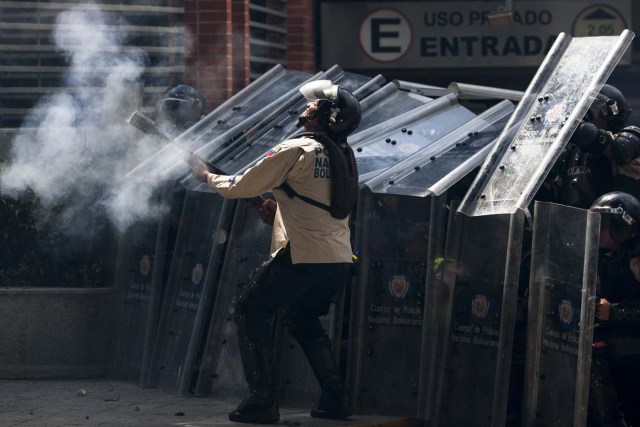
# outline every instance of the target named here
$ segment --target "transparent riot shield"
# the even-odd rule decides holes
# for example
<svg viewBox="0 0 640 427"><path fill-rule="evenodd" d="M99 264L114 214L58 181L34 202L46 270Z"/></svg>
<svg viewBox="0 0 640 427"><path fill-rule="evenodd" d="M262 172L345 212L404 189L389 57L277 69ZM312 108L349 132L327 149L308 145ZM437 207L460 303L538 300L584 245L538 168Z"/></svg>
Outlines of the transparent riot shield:
<svg viewBox="0 0 640 427"><path fill-rule="evenodd" d="M197 346L206 325L206 320L216 291L215 268L221 255L221 245L225 240L224 234L214 231L227 229L230 214L223 209L229 205L223 204L223 199L213 194L188 192L180 223L163 301L152 356L152 360L145 385L156 386L167 391L187 394L193 376L194 360Z"/></svg>
<svg viewBox="0 0 640 427"><path fill-rule="evenodd" d="M432 194L440 195L447 189L464 177L482 162L492 147L514 108L512 103L508 101L503 101L425 147L421 149L411 156L373 177L364 184L370 187L374 193L398 194L422 197Z"/></svg>
<svg viewBox="0 0 640 427"><path fill-rule="evenodd" d="M473 118L475 114L458 104L455 95L449 95L435 100L379 124L357 132L348 139L354 149L361 181L365 181L412 155Z"/></svg>
<svg viewBox="0 0 640 427"><path fill-rule="evenodd" d="M363 112L363 116L360 124L356 132L360 132L419 107L433 100L425 96L418 95L399 90L398 86L393 83L388 83L375 92L360 101L361 108Z"/></svg>
<svg viewBox="0 0 640 427"><path fill-rule="evenodd" d="M194 392L196 396L206 396L213 391L213 395L224 396L245 394L247 388L240 356L235 324L233 318L235 299L238 288L247 281L250 273L264 261L268 259L271 239L271 227L262 223L254 210L246 204L238 204L230 231L226 255L222 269L210 323L204 345L201 350L199 371ZM224 201L229 205L237 202L231 201Z"/></svg>
<svg viewBox="0 0 640 427"><path fill-rule="evenodd" d="M431 248L439 245L431 240L430 230L443 228L443 222L436 227L431 218L443 218L434 212L445 207L440 203L433 203L431 198L415 198L372 193L364 187L359 196L356 236L356 249L359 259L357 267L358 274L351 298L351 309L349 325L348 381L353 401L359 413L370 413L412 416L417 414L421 360L420 356L424 311L425 289L431 263L428 259Z"/></svg>
<svg viewBox="0 0 640 427"><path fill-rule="evenodd" d="M298 344L288 333L287 328L282 328L277 331L280 335L275 338L278 346L280 389L280 402L293 407L314 408L320 396L320 388L316 378L302 350ZM333 348L333 354L337 361L340 361L343 348L342 335L344 300L344 293L337 294L335 300L331 305L328 313L320 318L321 323L331 341Z"/></svg>
<svg viewBox="0 0 640 427"><path fill-rule="evenodd" d="M458 213L449 224L445 254L442 266L445 271L442 276L447 298L440 309L445 319L443 331L445 342L445 347L438 362L438 376L430 414L434 426L505 426L506 419L518 282L523 233L524 213L519 211L512 215L496 215L473 217Z"/></svg>
<svg viewBox="0 0 640 427"><path fill-rule="evenodd" d="M158 220L145 222L136 222L121 236L118 248L118 256L115 281L115 286L119 289L116 308L118 313L114 316L114 341L112 362L107 373L108 377L131 380L142 384L147 371L157 324L157 318L161 303L165 286L165 270L168 263L168 255L173 251L173 229L171 225L180 215L184 194L180 189L166 189L163 193L165 198L173 202L169 212Z"/></svg>
<svg viewBox="0 0 640 427"><path fill-rule="evenodd" d="M512 213L518 208L525 209L529 204L602 86L635 36L632 32L626 30L619 36L573 38L561 33L532 80L516 110L507 124L462 203L459 210L469 215L479 215Z"/></svg>
<svg viewBox="0 0 640 427"><path fill-rule="evenodd" d="M118 274L116 281L122 288L120 314L117 319L113 357L108 376L128 380L139 381L143 365L144 342L150 325L148 321L151 309L150 304L154 277L153 270L162 265L164 259L156 257L156 251L159 228L159 223L155 221L147 223L137 223L132 225L126 234L122 236L119 246L118 256L124 258L118 261Z"/></svg>
<svg viewBox="0 0 640 427"><path fill-rule="evenodd" d="M265 120L284 104L286 111L286 102L291 92L310 78L310 74L293 71L286 71L278 65L222 104L193 126L177 137L177 141L195 151L209 144L213 141L217 141L215 148L220 150L225 144L229 145L233 140L261 121ZM139 179L145 179L149 170L159 171L157 179L169 180L177 178L189 169L183 152L171 145L166 145L151 157L140 164L128 173L128 177Z"/></svg>
<svg viewBox="0 0 640 427"><path fill-rule="evenodd" d="M589 211L555 204L536 202L529 294L526 371L523 419L525 426L584 426L586 422L590 369L592 336L594 321L594 306L598 256L599 215Z"/></svg>

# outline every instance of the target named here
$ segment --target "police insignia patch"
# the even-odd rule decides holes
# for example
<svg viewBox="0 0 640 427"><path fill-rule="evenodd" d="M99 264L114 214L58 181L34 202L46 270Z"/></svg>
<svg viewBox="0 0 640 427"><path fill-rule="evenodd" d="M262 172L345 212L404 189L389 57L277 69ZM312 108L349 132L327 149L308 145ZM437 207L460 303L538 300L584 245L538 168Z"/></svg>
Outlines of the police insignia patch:
<svg viewBox="0 0 640 427"><path fill-rule="evenodd" d="M281 148L280 146L276 146L267 153L267 157L272 157L278 153L280 150L281 152Z"/></svg>
<svg viewBox="0 0 640 427"><path fill-rule="evenodd" d="M392 279L388 283L388 288L392 296L399 298L404 298L408 292L410 283L406 278L406 276L392 276Z"/></svg>
<svg viewBox="0 0 640 427"><path fill-rule="evenodd" d="M139 271L142 276L146 276L149 274L150 270L150 266L151 264L150 259L148 255L144 255L140 260L139 265Z"/></svg>
<svg viewBox="0 0 640 427"><path fill-rule="evenodd" d="M562 104L557 104L546 112L545 117L545 122L550 124L554 124L560 121L565 115L565 106Z"/></svg>
<svg viewBox="0 0 640 427"><path fill-rule="evenodd" d="M570 327L573 319L573 315L574 311L573 306L571 300L562 300L558 307L559 308L558 313L561 321L565 327Z"/></svg>
<svg viewBox="0 0 640 427"><path fill-rule="evenodd" d="M484 318L487 314L489 309L490 303L488 297L485 295L476 295L472 302L472 312L476 317L480 318Z"/></svg>
<svg viewBox="0 0 640 427"><path fill-rule="evenodd" d="M194 267L192 271L192 277L191 275L192 284L195 285L199 285L202 279L204 271L203 268L203 263L199 263L194 266Z"/></svg>

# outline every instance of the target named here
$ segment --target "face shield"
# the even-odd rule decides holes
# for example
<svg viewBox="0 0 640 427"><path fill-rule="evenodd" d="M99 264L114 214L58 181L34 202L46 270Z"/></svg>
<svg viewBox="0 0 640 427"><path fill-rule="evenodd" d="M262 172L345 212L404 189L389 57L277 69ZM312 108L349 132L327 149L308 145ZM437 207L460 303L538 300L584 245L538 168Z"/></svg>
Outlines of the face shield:
<svg viewBox="0 0 640 427"><path fill-rule="evenodd" d="M330 80L317 80L305 84L298 89L309 102L318 101L318 100L323 101L336 102L338 95L338 85L333 85Z"/></svg>

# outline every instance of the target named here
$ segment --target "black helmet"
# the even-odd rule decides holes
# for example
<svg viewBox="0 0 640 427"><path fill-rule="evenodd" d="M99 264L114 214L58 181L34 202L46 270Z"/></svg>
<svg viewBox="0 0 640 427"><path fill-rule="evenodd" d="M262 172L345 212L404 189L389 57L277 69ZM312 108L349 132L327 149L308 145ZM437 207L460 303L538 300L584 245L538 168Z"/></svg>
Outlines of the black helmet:
<svg viewBox="0 0 640 427"><path fill-rule="evenodd" d="M630 194L618 191L614 191L606 194L595 200L589 209L601 214L601 229L608 229L612 239L618 243L624 243L629 241L637 236L639 231L638 222L640 219L640 202Z"/></svg>
<svg viewBox="0 0 640 427"><path fill-rule="evenodd" d="M326 127L329 132L341 137L345 137L352 133L359 126L362 116L359 102L350 92L342 88L337 85L333 85L330 80L319 80L310 82L302 86L299 90L308 101L319 101L317 110L314 116L318 121Z"/></svg>
<svg viewBox="0 0 640 427"><path fill-rule="evenodd" d="M162 126L174 128L179 131L183 131L200 120L205 111L206 105L206 99L193 87L185 84L181 84L174 87L167 89L158 100L156 104L157 120Z"/></svg>
<svg viewBox="0 0 640 427"><path fill-rule="evenodd" d="M594 100L587 114L590 121L594 123L600 118L606 122L608 126L608 130L615 133L619 132L625 125L632 111L629 107L622 92L612 85L605 84L600 91Z"/></svg>

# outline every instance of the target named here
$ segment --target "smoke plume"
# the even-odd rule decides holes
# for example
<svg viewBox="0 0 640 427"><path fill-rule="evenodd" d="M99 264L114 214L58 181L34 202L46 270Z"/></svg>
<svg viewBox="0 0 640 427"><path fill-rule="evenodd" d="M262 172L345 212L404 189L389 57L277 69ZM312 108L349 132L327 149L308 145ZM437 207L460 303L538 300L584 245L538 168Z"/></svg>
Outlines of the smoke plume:
<svg viewBox="0 0 640 427"><path fill-rule="evenodd" d="M90 230L97 216L107 216L121 231L136 220L154 218L164 210L163 204L154 195L163 183L154 178L152 169L146 182L129 182L125 177L126 173L158 149L157 142L142 135L127 123L128 118L141 102L142 91L141 76L147 61L145 52L140 49L124 46L128 35L122 30L123 18L105 13L95 4L87 8L86 4L81 8L70 9L58 15L53 37L57 47L64 55L70 65L64 89L41 100L39 104L28 116L12 144L9 162L0 173L0 194L17 198L29 188L33 189L44 205L62 207L61 220L74 226L67 228L80 234Z"/></svg>

